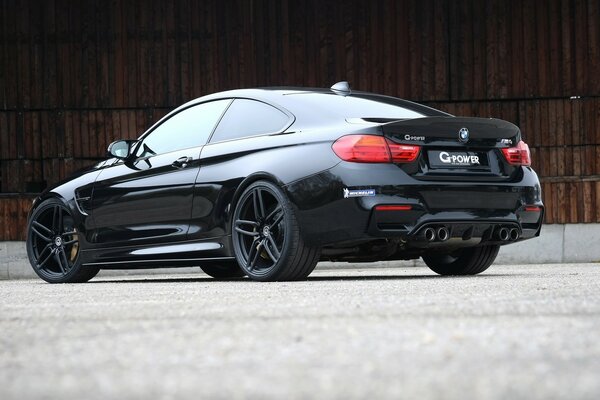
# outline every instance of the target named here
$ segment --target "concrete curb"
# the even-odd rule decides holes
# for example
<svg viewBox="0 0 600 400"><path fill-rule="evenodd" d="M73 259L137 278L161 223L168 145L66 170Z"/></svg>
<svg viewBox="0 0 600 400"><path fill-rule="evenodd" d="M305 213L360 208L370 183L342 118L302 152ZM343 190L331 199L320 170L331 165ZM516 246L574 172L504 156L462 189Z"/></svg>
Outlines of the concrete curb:
<svg viewBox="0 0 600 400"><path fill-rule="evenodd" d="M600 262L600 224L554 224L542 226L542 235L538 238L502 247L495 263L502 264L524 264L547 263L577 263L586 262L590 263Z"/></svg>
<svg viewBox="0 0 600 400"><path fill-rule="evenodd" d="M539 238L502 247L495 264L529 264L552 263L600 263L600 224L555 224L543 226L542 234ZM37 278L28 261L24 242L0 242L0 280ZM410 260L408 261L397 261L353 264L324 262L319 263L317 269L333 269L341 267L362 269L373 268L406 267L426 266L421 260ZM200 273L199 268L176 268L168 269L126 270L127 271L111 270L101 271L100 276L121 276L142 274L147 275L169 273Z"/></svg>

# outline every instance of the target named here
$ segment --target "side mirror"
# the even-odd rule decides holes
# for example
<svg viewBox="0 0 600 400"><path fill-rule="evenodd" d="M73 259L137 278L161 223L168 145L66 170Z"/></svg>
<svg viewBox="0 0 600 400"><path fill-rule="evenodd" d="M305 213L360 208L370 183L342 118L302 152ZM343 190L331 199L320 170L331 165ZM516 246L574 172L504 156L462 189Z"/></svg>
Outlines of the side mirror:
<svg viewBox="0 0 600 400"><path fill-rule="evenodd" d="M128 157L130 153L132 141L126 140L118 140L111 143L108 147L107 152L110 157L114 157L120 159L124 159Z"/></svg>

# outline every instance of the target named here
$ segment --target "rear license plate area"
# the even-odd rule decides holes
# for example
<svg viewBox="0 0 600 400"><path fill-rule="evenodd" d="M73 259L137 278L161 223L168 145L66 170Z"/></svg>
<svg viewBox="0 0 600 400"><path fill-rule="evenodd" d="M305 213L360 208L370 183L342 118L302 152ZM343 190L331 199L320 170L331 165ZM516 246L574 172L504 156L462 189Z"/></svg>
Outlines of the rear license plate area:
<svg viewBox="0 0 600 400"><path fill-rule="evenodd" d="M458 169L481 170L485 171L490 170L488 153L483 151L459 151L437 150L428 150L428 159L430 168L435 169Z"/></svg>

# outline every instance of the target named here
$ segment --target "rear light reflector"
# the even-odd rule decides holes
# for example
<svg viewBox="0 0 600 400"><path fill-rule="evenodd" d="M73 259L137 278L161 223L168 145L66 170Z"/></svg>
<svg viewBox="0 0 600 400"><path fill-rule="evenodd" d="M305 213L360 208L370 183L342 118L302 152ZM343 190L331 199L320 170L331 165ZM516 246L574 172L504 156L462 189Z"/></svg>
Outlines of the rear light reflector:
<svg viewBox="0 0 600 400"><path fill-rule="evenodd" d="M416 160L420 152L420 146L416 145L405 145L393 143L382 136L357 134L344 136L340 138L333 144L332 148L336 155L345 161L367 163L401 163L412 162Z"/></svg>
<svg viewBox="0 0 600 400"><path fill-rule="evenodd" d="M541 212L541 208L537 206L525 206L525 211L528 212Z"/></svg>
<svg viewBox="0 0 600 400"><path fill-rule="evenodd" d="M409 211L413 208L412 207L411 205L377 205L374 210L381 211Z"/></svg>
<svg viewBox="0 0 600 400"><path fill-rule="evenodd" d="M504 148L501 149L503 153L505 158L509 164L514 165L531 166L531 157L529 147L524 141L520 141L516 147Z"/></svg>

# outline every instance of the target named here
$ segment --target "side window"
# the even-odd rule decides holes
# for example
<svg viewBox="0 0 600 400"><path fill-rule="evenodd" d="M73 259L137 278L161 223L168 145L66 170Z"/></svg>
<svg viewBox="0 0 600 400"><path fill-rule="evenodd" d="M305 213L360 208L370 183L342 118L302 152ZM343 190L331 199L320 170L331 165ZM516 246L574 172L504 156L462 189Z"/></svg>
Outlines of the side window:
<svg viewBox="0 0 600 400"><path fill-rule="evenodd" d="M145 137L142 143L138 148L136 154L137 157L143 157L166 153L177 150L200 146L205 144L219 119L231 101L230 99L223 99L200 104L186 109L174 115L165 121Z"/></svg>
<svg viewBox="0 0 600 400"><path fill-rule="evenodd" d="M279 110L267 104L257 101L245 99L235 99L220 122L211 139L211 143L261 134L280 132L289 122L289 117Z"/></svg>

